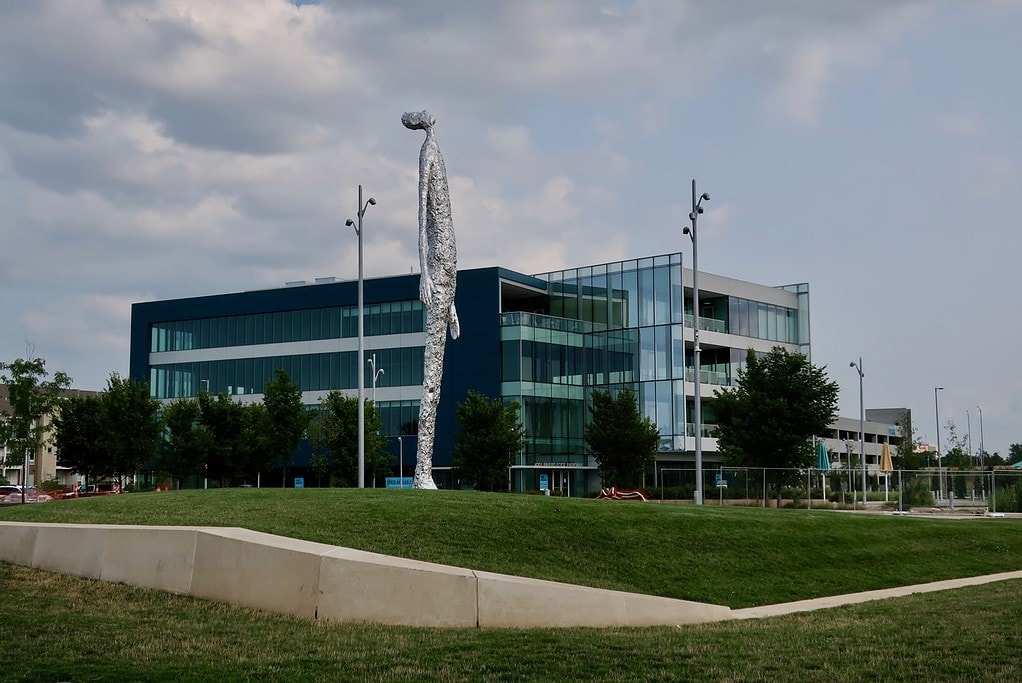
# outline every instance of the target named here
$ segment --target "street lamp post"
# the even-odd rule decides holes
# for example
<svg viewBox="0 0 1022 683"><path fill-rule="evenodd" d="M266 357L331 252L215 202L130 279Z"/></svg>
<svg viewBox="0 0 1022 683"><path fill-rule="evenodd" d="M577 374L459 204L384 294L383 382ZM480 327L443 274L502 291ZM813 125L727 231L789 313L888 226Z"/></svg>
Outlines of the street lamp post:
<svg viewBox="0 0 1022 683"><path fill-rule="evenodd" d="M936 457L938 464L938 489L940 498L944 499L944 486L942 462L942 455L940 441L939 408L938 397L937 392L944 389L943 387L934 387L936 431L937 445Z"/></svg>
<svg viewBox="0 0 1022 683"><path fill-rule="evenodd" d="M683 234L689 235L692 243L693 281L693 327L695 376L694 381L695 460L695 481L694 504L703 505L701 423L701 362L698 272L697 216L704 212L701 202L710 200L710 195L705 192L697 197L696 180L692 179L692 209L689 215L691 226L683 229Z"/></svg>
<svg viewBox="0 0 1022 683"><path fill-rule="evenodd" d="M981 406L976 406L979 412L980 422L980 467L985 467L985 456L983 432L983 415Z"/></svg>
<svg viewBox="0 0 1022 683"><path fill-rule="evenodd" d="M973 457L973 453L971 443L971 418L970 413L971 412L967 411L967 443L968 453L970 461L971 461Z"/></svg>
<svg viewBox="0 0 1022 683"><path fill-rule="evenodd" d="M399 488L403 489L403 479L404 481L403 472L403 435L399 435L395 437L399 443Z"/></svg>
<svg viewBox="0 0 1022 683"><path fill-rule="evenodd" d="M866 498L866 463L864 451L864 421L863 381L864 375L862 368L862 359L860 356L858 363L851 361L849 366L855 368L859 376L860 419L859 442L859 451L861 464L862 478L862 488L863 506L865 510Z"/></svg>
<svg viewBox="0 0 1022 683"><path fill-rule="evenodd" d="M204 464L204 484L203 488L208 490L208 462ZM207 394L209 393L210 381L209 379L204 379L200 380L200 385L205 385L204 389Z"/></svg>
<svg viewBox="0 0 1022 683"><path fill-rule="evenodd" d="M386 372L381 368L377 369L376 360L376 355L374 352L367 362L372 368L372 391L371 396L375 407L376 404L376 389L378 377Z"/></svg>
<svg viewBox="0 0 1022 683"><path fill-rule="evenodd" d="M365 371L364 346L364 308L363 287L364 283L363 268L363 218L368 205L376 205L376 200L371 197L364 203L362 186L358 185L358 203L357 222L347 218L345 225L353 228L357 236L358 244L358 374L358 488L364 488L365 448L365 415L364 411L365 393L364 379Z"/></svg>

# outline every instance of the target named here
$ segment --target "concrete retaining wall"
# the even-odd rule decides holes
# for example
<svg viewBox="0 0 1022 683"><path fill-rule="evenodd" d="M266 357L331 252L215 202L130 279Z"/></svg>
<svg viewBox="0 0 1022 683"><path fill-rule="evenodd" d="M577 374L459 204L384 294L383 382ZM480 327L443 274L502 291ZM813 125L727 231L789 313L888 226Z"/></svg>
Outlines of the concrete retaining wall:
<svg viewBox="0 0 1022 683"><path fill-rule="evenodd" d="M711 622L732 618L728 607L571 585L457 568L271 535L239 528L39 524L0 522L0 561L69 574L192 595L278 613L340 621L358 621L411 626L518 628L580 626L596 627L670 625Z"/></svg>

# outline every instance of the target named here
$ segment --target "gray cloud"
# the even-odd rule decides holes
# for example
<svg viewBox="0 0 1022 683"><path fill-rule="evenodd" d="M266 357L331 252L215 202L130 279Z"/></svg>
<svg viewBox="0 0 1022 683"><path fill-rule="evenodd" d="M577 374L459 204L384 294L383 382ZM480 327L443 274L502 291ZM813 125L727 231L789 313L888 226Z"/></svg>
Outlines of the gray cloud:
<svg viewBox="0 0 1022 683"><path fill-rule="evenodd" d="M868 345L869 339L848 339L846 320L862 314L848 286L828 288L828 278L852 279L859 261L878 269L895 249L909 262L933 263L955 256L937 247L956 226L944 225L938 188L963 180L937 171L968 167L969 190L991 239L1008 241L1019 204L1010 183L1019 176L1018 124L980 96L906 114L903 99L916 97L945 51L917 47L969 29L946 9L918 1L632 2L327 2L297 6L284 0L250 0L226 3L173 0L37 0L0 3L0 309L0 358L18 356L29 338L54 369L64 366L85 386L97 389L111 370L125 371L130 301L250 289L326 275L355 277L355 239L343 222L355 212L355 186L361 182L379 202L367 216L366 271L371 276L404 272L415 263L415 166L420 139L399 125L400 112L428 107L438 115L438 136L448 162L462 267L503 264L529 272L689 248L681 238L688 179L697 174L714 195L703 231L708 269L761 282L818 279L813 325L820 325L818 357L849 355L844 344ZM868 232L873 251L837 237L871 229L862 195L885 172L899 185L889 232ZM965 131L958 110L983 123L985 148L965 152L933 141L951 127ZM994 29L1017 9L990 3L969 14L979 28ZM882 285L864 277L857 292L873 315L886 297ZM877 395L901 401L894 382ZM935 339L933 358L951 354Z"/></svg>

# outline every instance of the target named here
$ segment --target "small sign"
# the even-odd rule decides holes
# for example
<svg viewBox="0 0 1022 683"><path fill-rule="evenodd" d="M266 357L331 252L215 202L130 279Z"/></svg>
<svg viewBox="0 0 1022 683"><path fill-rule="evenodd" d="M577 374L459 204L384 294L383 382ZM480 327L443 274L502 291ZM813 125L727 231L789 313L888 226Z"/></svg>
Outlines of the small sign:
<svg viewBox="0 0 1022 683"><path fill-rule="evenodd" d="M407 488L409 489L414 487L414 477L385 477L385 488Z"/></svg>
<svg viewBox="0 0 1022 683"><path fill-rule="evenodd" d="M539 490L544 490L542 491L548 490L549 486L549 480L547 474L540 474L539 479Z"/></svg>
<svg viewBox="0 0 1022 683"><path fill-rule="evenodd" d="M294 480L294 486L296 489L299 488L304 488L304 478L300 478L296 477Z"/></svg>
<svg viewBox="0 0 1022 683"><path fill-rule="evenodd" d="M726 480L721 473L717 473L715 476L716 487L721 488L727 488L728 485Z"/></svg>

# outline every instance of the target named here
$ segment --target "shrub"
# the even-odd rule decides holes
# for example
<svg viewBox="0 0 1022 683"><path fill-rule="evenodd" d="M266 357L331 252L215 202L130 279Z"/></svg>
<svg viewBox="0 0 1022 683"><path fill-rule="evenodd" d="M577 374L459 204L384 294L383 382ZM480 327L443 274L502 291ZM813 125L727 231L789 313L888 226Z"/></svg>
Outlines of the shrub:
<svg viewBox="0 0 1022 683"><path fill-rule="evenodd" d="M920 506L934 506L936 502L929 487L929 482L928 478L915 478L904 484L904 493L903 507Z"/></svg>
<svg viewBox="0 0 1022 683"><path fill-rule="evenodd" d="M55 476L53 478L42 481L38 486L39 490L45 493L49 493L55 491L62 490L66 487L57 480Z"/></svg>

